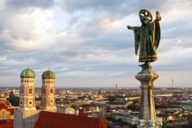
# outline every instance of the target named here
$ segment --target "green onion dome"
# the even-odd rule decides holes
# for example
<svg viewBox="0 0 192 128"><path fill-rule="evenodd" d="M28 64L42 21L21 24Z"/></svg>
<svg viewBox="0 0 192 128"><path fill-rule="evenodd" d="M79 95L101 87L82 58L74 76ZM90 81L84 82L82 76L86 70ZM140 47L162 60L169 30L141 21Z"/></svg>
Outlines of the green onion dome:
<svg viewBox="0 0 192 128"><path fill-rule="evenodd" d="M54 72L50 70L45 71L42 75L42 79L55 79L56 77Z"/></svg>
<svg viewBox="0 0 192 128"><path fill-rule="evenodd" d="M31 69L25 69L21 72L20 77L21 78L35 78L35 72Z"/></svg>

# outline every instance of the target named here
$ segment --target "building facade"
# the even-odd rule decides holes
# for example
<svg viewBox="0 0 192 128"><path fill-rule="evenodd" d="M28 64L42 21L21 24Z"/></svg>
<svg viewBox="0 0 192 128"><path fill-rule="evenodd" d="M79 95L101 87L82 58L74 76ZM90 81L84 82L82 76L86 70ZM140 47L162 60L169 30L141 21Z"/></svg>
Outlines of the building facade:
<svg viewBox="0 0 192 128"><path fill-rule="evenodd" d="M16 109L14 115L14 128L34 128L34 124L35 124L38 118L40 110L38 110L36 109L35 98L35 73L33 70L29 69L26 69L22 71L20 75L21 80L20 91L20 99L19 108ZM43 110L46 109L46 111L56 111L54 95L55 89L55 79L46 79L49 77L43 77L45 74L46 76L46 72L44 72L41 78L46 78L42 80L43 86L42 84L42 88L46 90L46 92L48 91L48 89L52 91L48 93L45 93L42 94L43 98L42 97ZM45 102L44 100L50 100L54 103L50 104L47 104L47 101ZM52 73L54 74L53 71Z"/></svg>

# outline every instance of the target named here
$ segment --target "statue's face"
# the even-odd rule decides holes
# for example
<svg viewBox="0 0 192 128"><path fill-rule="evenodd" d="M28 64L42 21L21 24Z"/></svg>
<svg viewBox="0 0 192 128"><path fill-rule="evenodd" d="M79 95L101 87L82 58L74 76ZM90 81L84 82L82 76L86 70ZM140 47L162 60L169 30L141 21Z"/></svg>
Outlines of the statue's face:
<svg viewBox="0 0 192 128"><path fill-rule="evenodd" d="M146 24L152 21L152 16L150 12L148 10L142 9L139 13L141 23L144 24Z"/></svg>
<svg viewBox="0 0 192 128"><path fill-rule="evenodd" d="M149 17L140 17L140 20L142 24L146 24L150 22L151 21L147 18Z"/></svg>

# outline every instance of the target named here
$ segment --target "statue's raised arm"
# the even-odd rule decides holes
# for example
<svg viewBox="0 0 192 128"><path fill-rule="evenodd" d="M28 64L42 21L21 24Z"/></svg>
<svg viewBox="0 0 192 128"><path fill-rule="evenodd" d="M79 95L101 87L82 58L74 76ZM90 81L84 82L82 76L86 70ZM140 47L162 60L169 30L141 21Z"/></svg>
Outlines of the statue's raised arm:
<svg viewBox="0 0 192 128"><path fill-rule="evenodd" d="M137 27L126 26L128 27L126 28L133 30L135 39L135 53L137 54L139 50L139 62L143 62L147 63L156 61L157 60L157 56L156 51L159 45L161 34L160 30L160 26L159 22L161 19L160 13L157 10L156 14L156 18L153 22L153 18L152 15L148 10L144 9L142 9L141 11L140 9L139 15L141 23L141 26Z"/></svg>

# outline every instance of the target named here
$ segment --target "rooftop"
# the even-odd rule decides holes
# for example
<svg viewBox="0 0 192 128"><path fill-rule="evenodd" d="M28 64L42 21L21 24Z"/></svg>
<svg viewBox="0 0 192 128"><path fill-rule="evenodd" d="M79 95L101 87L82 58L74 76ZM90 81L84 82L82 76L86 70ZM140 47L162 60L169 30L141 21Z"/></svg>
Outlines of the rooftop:
<svg viewBox="0 0 192 128"><path fill-rule="evenodd" d="M51 128L55 127L56 128L65 128L63 127L72 128L107 128L108 126L108 121L106 120L95 118L80 116L66 114L50 112L41 111L39 115L39 117L36 123L34 128L43 128L41 127Z"/></svg>

